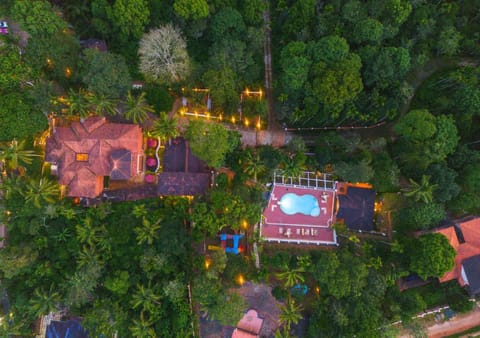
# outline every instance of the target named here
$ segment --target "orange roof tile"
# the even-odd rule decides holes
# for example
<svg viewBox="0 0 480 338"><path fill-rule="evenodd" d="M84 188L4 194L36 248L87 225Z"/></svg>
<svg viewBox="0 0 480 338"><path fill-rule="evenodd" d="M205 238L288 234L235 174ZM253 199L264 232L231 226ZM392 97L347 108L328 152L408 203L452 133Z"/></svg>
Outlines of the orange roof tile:
<svg viewBox="0 0 480 338"><path fill-rule="evenodd" d="M137 156L143 153L143 138L141 128L137 125L129 124L109 123L105 118L97 117L91 117L82 122L74 122L68 127L57 127L52 135L47 140L45 161L57 164L57 172L60 184L68 186L68 195L74 197L97 197L103 189L103 176L109 176L113 179L127 179L137 173ZM120 150L131 154L129 167L127 155L122 158L122 176L115 171L112 176L112 170L117 170L111 157L112 153Z"/></svg>
<svg viewBox="0 0 480 338"><path fill-rule="evenodd" d="M460 285L464 287L464 282L461 275L462 262L466 259L480 254L480 218L474 218L474 219L457 224L463 234L464 242L460 243L458 240L454 226L442 229L437 229L435 232L443 234L448 240L457 253L455 259L455 265L453 269L440 278L439 277L440 282L445 282L453 279L457 279Z"/></svg>

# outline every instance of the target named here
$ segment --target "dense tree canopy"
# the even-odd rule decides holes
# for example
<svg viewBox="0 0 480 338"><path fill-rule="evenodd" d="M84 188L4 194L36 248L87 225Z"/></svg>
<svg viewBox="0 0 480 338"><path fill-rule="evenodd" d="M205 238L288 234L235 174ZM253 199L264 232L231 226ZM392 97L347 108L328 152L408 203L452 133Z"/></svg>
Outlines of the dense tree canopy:
<svg viewBox="0 0 480 338"><path fill-rule="evenodd" d="M176 13L180 16L186 19L199 19L208 16L209 12L209 8L206 0L197 0L193 1L189 0L175 0L173 7Z"/></svg>
<svg viewBox="0 0 480 338"><path fill-rule="evenodd" d="M38 73L44 73L50 78L58 81L64 83L71 77L77 77L78 73L78 63L80 48L78 41L72 34L59 31L55 33L29 40L25 54L26 60L31 67Z"/></svg>
<svg viewBox="0 0 480 338"><path fill-rule="evenodd" d="M18 51L15 47L6 46L2 47L0 45L0 67L2 70L0 73L0 93L7 92L19 87L23 82L31 80L32 74L33 74L30 66L24 62L21 56Z"/></svg>
<svg viewBox="0 0 480 338"><path fill-rule="evenodd" d="M49 1L43 0L16 0L11 10L13 20L19 23L21 27L35 38L42 36L47 36L67 28L67 24L61 17L59 12L53 8Z"/></svg>
<svg viewBox="0 0 480 338"><path fill-rule="evenodd" d="M429 277L440 277L453 268L454 264L454 259L456 255L456 251L450 244L444 235L437 233L430 233L421 236L412 243L410 261L410 267L411 271L416 272L421 278L426 279Z"/></svg>
<svg viewBox="0 0 480 338"><path fill-rule="evenodd" d="M231 151L237 146L239 141L238 138L221 125L202 121L190 121L185 133L186 138L188 139L190 148L195 155L206 162L209 167L220 167L224 162L226 154Z"/></svg>
<svg viewBox="0 0 480 338"><path fill-rule="evenodd" d="M84 51L82 75L82 81L85 85L87 89L97 94L112 98L118 98L124 96L131 86L131 78L127 66L123 57L109 52L100 52L94 49L89 49Z"/></svg>
<svg viewBox="0 0 480 338"><path fill-rule="evenodd" d="M43 131L47 128L47 119L41 111L32 108L31 103L19 93L13 93L0 96L0 124L3 126L0 131L0 141L9 141L15 138L22 139L31 137Z"/></svg>

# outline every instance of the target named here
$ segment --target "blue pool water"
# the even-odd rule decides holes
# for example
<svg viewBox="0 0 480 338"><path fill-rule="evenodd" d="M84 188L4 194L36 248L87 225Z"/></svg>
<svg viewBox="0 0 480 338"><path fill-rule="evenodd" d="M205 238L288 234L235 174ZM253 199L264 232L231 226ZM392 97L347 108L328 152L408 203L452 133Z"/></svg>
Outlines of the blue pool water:
<svg viewBox="0 0 480 338"><path fill-rule="evenodd" d="M288 215L293 215L299 213L310 216L314 217L319 216L320 212L319 204L317 198L310 194L302 195L301 196L294 193L286 193L282 197L278 203L282 212Z"/></svg>

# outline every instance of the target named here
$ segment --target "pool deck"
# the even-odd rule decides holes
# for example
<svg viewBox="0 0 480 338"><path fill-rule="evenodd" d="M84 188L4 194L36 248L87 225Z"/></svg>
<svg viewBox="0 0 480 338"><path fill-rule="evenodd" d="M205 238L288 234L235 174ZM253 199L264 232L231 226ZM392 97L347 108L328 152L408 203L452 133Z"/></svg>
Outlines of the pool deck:
<svg viewBox="0 0 480 338"><path fill-rule="evenodd" d="M275 242L280 242L318 244L337 244L335 231L331 229L334 215L335 190L329 189L296 186L279 184L275 184L272 189L267 207L264 211L261 226L261 235L266 241ZM312 195L317 199L320 209L320 215L316 216L305 215L301 213L297 213L293 215L287 215L281 210L279 202L284 194L293 193L300 196L307 195Z"/></svg>

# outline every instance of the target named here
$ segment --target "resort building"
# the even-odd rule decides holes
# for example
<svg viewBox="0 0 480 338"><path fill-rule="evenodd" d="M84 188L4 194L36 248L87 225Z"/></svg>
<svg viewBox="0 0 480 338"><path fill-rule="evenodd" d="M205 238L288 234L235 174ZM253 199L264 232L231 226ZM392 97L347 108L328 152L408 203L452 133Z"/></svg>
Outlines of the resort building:
<svg viewBox="0 0 480 338"><path fill-rule="evenodd" d="M143 173L143 137L141 128L137 125L129 124L110 123L103 117L91 117L83 121L72 122L69 126L61 127L53 127L51 135L46 139L46 162L51 163L51 173L58 176L59 184L67 187L67 195L73 197L96 198L108 185L109 180L116 181L125 181Z"/></svg>
<svg viewBox="0 0 480 338"><path fill-rule="evenodd" d="M454 268L439 279L440 282L445 282L456 279L461 286L466 288L470 295L475 295L480 294L480 217L467 219L445 228L435 230L435 232L440 233L446 237L451 245L456 251L455 263Z"/></svg>
<svg viewBox="0 0 480 338"><path fill-rule="evenodd" d="M287 177L282 175L280 171L275 171L273 183L269 197L267 206L263 212L260 224L261 235L266 242L325 245L338 245L336 232L332 226L337 222L343 222L349 230L358 231L372 231L375 197L375 191L367 184L353 184L333 181L328 174L309 172L304 172L298 177Z"/></svg>

